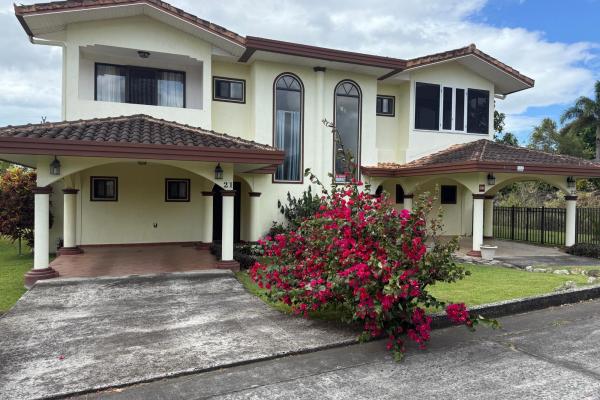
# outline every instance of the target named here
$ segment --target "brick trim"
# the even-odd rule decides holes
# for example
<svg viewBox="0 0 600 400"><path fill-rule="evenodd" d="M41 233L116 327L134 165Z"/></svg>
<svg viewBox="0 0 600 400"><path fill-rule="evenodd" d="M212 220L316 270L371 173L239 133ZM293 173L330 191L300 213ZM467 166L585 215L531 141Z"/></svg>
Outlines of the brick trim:
<svg viewBox="0 0 600 400"><path fill-rule="evenodd" d="M483 194L474 194L472 195L473 199L484 199L487 197Z"/></svg>
<svg viewBox="0 0 600 400"><path fill-rule="evenodd" d="M77 194L79 191L79 189L70 188L66 188L61 191L65 194L71 194L69 195Z"/></svg>
<svg viewBox="0 0 600 400"><path fill-rule="evenodd" d="M214 196L215 193L211 191L202 191L202 196L210 197Z"/></svg>
<svg viewBox="0 0 600 400"><path fill-rule="evenodd" d="M404 194L404 198L407 199L412 199L414 198L414 194L410 193L411 194Z"/></svg>
<svg viewBox="0 0 600 400"><path fill-rule="evenodd" d="M221 195L225 197L231 197L235 196L237 192L234 190L225 190L221 192Z"/></svg>
<svg viewBox="0 0 600 400"><path fill-rule="evenodd" d="M250 192L248 193L249 197L260 197L262 193L258 192Z"/></svg>
<svg viewBox="0 0 600 400"><path fill-rule="evenodd" d="M578 197L577 195L567 195L566 197L565 195L565 200L570 201L575 201L579 198Z"/></svg>
<svg viewBox="0 0 600 400"><path fill-rule="evenodd" d="M495 197L495 195L485 195L485 199L488 200L493 200Z"/></svg>

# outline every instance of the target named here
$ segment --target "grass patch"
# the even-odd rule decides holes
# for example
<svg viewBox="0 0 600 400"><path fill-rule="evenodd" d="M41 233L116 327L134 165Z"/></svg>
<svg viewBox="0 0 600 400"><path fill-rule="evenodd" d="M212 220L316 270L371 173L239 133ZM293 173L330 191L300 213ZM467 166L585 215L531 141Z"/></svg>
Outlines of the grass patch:
<svg viewBox="0 0 600 400"><path fill-rule="evenodd" d="M0 238L0 314L9 310L26 291L24 287L24 275L28 270L32 268L33 262L33 256L29 248L23 244L23 255L19 255L17 244L13 244L4 238Z"/></svg>
<svg viewBox="0 0 600 400"><path fill-rule="evenodd" d="M465 268L470 271L471 275L460 281L452 283L439 283L429 288L429 292L440 300L447 302L463 302L471 306L550 293L568 281L573 281L580 285L587 285L587 277L579 275L557 275L549 273L533 273L511 268L496 266L465 264ZM266 290L259 288L250 278L246 272L239 272L235 275L250 293L258 297L274 309L288 314L292 312L289 306L280 302L273 302L268 298ZM322 311L310 313L311 318L330 320L339 320L349 315L342 310L331 308Z"/></svg>
<svg viewBox="0 0 600 400"><path fill-rule="evenodd" d="M550 293L568 281L573 281L580 285L587 284L587 277L579 275L557 275L549 273L533 273L505 267L466 264L465 268L470 271L471 275L460 281L452 283L439 283L429 288L429 292L441 300L448 302L464 302L470 306L537 295Z"/></svg>

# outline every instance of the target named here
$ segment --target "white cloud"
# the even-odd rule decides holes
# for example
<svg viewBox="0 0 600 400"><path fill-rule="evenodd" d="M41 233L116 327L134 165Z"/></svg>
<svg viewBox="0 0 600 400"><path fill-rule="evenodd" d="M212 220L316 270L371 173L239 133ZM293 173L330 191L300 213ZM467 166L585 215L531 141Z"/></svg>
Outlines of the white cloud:
<svg viewBox="0 0 600 400"><path fill-rule="evenodd" d="M498 108L515 118L527 111L527 107L541 107L572 102L576 97L591 92L593 80L598 78L597 43L570 43L549 42L542 33L521 28L499 28L471 21L470 17L478 13L485 4L485 0L455 0L437 1L407 0L392 6L388 0L371 0L366 8L365 1L351 0L308 0L304 1L282 0L255 0L250 7L246 0L230 0L226 3L209 1L171 0L173 5L235 31L243 35L252 35L403 58L408 58L464 46L473 42L481 49L536 80L536 88L513 94L498 104ZM30 44L10 9L0 8L0 48L4 51L0 62L0 75L5 75L17 81L8 94L0 93L0 107L10 101L14 105L26 107L36 103L51 104L54 95L54 104L59 104L60 86L60 52L55 49ZM7 78L0 81L6 89ZM60 113L57 107L52 120ZM0 113L0 125L5 121Z"/></svg>

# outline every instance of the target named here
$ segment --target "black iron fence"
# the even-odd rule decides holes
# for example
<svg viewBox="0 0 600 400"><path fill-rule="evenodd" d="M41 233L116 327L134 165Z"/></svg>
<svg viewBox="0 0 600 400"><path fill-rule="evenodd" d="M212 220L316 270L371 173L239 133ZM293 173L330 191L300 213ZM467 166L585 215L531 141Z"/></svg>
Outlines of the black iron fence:
<svg viewBox="0 0 600 400"><path fill-rule="evenodd" d="M566 209L562 208L530 207L494 207L494 237L505 239L553 245L565 245ZM578 208L576 215L576 243L593 243L600 244L600 208Z"/></svg>

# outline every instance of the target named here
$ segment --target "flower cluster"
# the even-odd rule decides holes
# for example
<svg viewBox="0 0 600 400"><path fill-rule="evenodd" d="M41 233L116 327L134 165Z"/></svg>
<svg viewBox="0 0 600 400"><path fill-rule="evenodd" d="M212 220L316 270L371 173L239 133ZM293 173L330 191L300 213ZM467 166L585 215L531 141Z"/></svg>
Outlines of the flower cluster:
<svg viewBox="0 0 600 400"><path fill-rule="evenodd" d="M330 193L323 187L320 207L314 215L303 220L296 230L260 240L264 257L250 269L250 276L261 288L265 288L273 300L282 301L291 306L295 313L305 315L331 305L342 307L349 311L352 320L361 323L364 330L362 338L389 337L388 347L399 359L405 351L403 339L405 335L423 347L430 337L431 319L425 312L425 307L442 308L446 305L428 293L427 287L437 281L454 281L466 275L464 269L454 263L452 255L456 245L455 241L443 244L428 235L425 217L431 209L431 201L422 200L414 211L396 210L385 195L376 197L364 190L361 181L343 186L335 186ZM466 324L470 319L464 306L450 305L447 313L454 322ZM426 243L433 243L431 250L427 251Z"/></svg>

